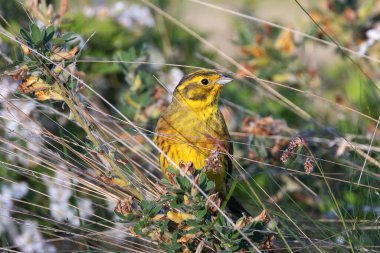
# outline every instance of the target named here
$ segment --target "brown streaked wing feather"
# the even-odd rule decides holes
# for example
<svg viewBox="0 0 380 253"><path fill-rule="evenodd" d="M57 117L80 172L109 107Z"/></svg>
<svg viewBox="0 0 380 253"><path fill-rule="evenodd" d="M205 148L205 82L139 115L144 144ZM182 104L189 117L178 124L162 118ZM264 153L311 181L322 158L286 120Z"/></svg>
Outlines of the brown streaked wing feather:
<svg viewBox="0 0 380 253"><path fill-rule="evenodd" d="M228 153L230 155L225 155L225 159L227 160L226 169L226 179L228 179L232 171L233 166L232 161L230 157L231 156L233 155L233 145L231 142L231 138L226 124L223 116L221 112L218 109L218 114L217 116L218 120L222 123L223 133L222 138L224 141L224 147Z"/></svg>

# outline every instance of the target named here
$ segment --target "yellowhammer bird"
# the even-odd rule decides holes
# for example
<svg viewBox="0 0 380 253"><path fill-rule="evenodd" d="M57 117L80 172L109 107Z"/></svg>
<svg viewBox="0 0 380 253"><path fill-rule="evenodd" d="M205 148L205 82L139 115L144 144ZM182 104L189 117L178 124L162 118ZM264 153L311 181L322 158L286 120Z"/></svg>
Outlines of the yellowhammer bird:
<svg viewBox="0 0 380 253"><path fill-rule="evenodd" d="M214 165L213 169L207 172L209 179L214 180L218 192L225 193L226 178L232 167L231 161L227 154L233 154L233 145L229 142L230 136L222 114L218 108L218 103L220 92L224 84L233 80L216 71L210 70L202 69L188 75L183 78L174 90L172 101L165 112L161 116L157 124L156 131L155 143L173 162L179 165L180 161L186 162L192 162L196 169L202 169L205 165L210 166L210 162ZM170 163L163 154L160 154L159 160L162 171L166 175L166 169Z"/></svg>

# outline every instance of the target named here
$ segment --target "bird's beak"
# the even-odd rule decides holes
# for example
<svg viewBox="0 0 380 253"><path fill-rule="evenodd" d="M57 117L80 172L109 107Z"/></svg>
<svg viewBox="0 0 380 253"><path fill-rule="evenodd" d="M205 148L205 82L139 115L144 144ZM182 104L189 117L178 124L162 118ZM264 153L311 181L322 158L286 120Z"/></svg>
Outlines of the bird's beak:
<svg viewBox="0 0 380 253"><path fill-rule="evenodd" d="M222 85L226 84L232 81L233 79L229 77L227 77L223 75L221 75L221 76L216 83Z"/></svg>

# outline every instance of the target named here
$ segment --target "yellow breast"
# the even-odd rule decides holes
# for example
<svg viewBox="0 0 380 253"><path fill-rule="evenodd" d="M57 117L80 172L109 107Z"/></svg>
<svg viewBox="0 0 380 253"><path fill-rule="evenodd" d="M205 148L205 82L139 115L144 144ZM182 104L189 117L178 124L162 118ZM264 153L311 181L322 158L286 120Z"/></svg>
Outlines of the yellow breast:
<svg viewBox="0 0 380 253"><path fill-rule="evenodd" d="M169 159L168 159L162 154L160 154L160 167L166 176L167 168L172 162L178 166L181 160L186 164L191 161L196 169L202 169L206 164L206 159L210 157L210 152L216 150L215 146L211 145L206 145L209 147L204 147L205 145L195 147L191 145L183 143L184 144L172 144L164 143L160 147ZM219 170L214 172L210 171L207 174L209 179L215 181L216 187L217 192L225 192L225 188L226 168L226 159L225 155L220 155L219 161L222 166Z"/></svg>
<svg viewBox="0 0 380 253"><path fill-rule="evenodd" d="M172 162L177 165L182 161L186 164L188 162L192 162L196 169L202 169L206 164L206 159L209 158L212 151L221 150L218 147L221 136L225 136L226 129L222 129L225 124L220 124L218 131L223 133L217 133L219 132L210 130L208 127L204 127L191 117L184 115L177 119L177 115L171 115L170 120L166 120L166 116L164 114L158 123L156 131L155 144L167 155L160 154L159 159L161 169L166 176L166 169ZM228 169L228 156L221 154L219 157L219 162L221 167L218 171L212 172L207 172L208 178L215 181L217 192L225 192L225 182Z"/></svg>

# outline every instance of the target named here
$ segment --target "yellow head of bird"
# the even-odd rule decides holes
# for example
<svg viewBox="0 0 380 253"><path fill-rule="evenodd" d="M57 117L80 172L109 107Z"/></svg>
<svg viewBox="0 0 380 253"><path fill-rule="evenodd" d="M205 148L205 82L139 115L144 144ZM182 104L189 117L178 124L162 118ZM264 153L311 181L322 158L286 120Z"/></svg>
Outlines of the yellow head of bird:
<svg viewBox="0 0 380 253"><path fill-rule="evenodd" d="M230 78L225 76L221 73L217 71L213 70L202 69L188 75L183 78L177 86L175 90L173 95L175 99L187 106L194 108L200 108L210 106L217 106L219 96L222 86L233 80Z"/></svg>

